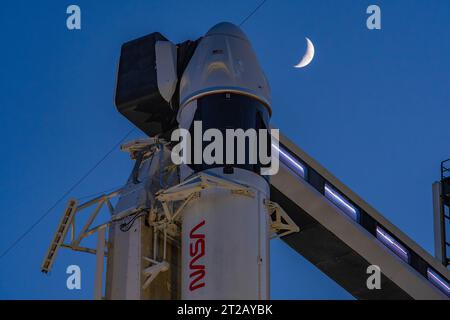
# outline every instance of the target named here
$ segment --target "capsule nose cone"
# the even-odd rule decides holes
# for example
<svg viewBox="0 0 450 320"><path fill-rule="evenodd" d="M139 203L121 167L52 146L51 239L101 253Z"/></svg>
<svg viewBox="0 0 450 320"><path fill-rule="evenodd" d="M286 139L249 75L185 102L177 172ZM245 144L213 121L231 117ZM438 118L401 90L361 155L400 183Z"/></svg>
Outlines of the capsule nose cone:
<svg viewBox="0 0 450 320"><path fill-rule="evenodd" d="M218 24L217 24L210 29L206 34L205 36L222 35L237 37L242 39L248 41L247 37L246 36L239 27L232 23L226 22L222 22Z"/></svg>

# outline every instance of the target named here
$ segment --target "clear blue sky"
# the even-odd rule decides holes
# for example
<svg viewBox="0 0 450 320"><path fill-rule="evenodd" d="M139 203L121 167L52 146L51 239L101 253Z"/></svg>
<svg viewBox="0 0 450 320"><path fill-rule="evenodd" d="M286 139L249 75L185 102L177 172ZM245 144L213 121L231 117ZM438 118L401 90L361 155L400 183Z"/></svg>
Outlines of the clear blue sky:
<svg viewBox="0 0 450 320"><path fill-rule="evenodd" d="M273 123L304 149L427 250L433 252L431 183L438 178L439 162L450 155L448 120L450 116L450 2L446 0L420 1L405 0L385 1L281 1L267 0L266 4L243 26L271 83L273 98ZM0 251L4 250L132 127L116 112L113 102L116 66L121 43L158 30L174 42L197 38L218 22L227 21L239 23L260 1L250 1L83 1L1 1L0 8L1 61L0 82L0 134L2 138L0 164ZM94 257L61 250L51 275L40 274L39 267L64 206L60 205L6 256L0 260L0 298L65 298L92 298ZM281 242L272 242L271 294L273 298L347 299L352 297ZM133 164L126 155L117 150L71 195L79 197L123 184ZM65 268L72 263L82 267L82 291L68 291L65 285ZM377 3L382 9L382 31L369 31L366 27L366 7ZM82 11L82 31L66 30L66 9L69 4L78 4ZM312 64L301 70L291 68L305 51L305 35L315 43L316 55Z"/></svg>

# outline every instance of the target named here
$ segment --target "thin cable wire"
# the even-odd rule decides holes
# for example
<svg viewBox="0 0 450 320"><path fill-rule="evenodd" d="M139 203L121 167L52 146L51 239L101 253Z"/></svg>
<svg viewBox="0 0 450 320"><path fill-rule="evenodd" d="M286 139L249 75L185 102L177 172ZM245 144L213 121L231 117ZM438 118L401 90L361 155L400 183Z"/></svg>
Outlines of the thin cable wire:
<svg viewBox="0 0 450 320"><path fill-rule="evenodd" d="M262 7L267 0L263 0L247 17L243 19L241 23L238 25L241 26L261 8L259 7Z"/></svg>
<svg viewBox="0 0 450 320"><path fill-rule="evenodd" d="M67 196L87 178L107 157L126 139L137 129L134 127L123 136L103 157L92 167L79 179L48 209L24 232L1 254L0 259L1 259L10 251L41 222L45 217L49 215L54 208Z"/></svg>

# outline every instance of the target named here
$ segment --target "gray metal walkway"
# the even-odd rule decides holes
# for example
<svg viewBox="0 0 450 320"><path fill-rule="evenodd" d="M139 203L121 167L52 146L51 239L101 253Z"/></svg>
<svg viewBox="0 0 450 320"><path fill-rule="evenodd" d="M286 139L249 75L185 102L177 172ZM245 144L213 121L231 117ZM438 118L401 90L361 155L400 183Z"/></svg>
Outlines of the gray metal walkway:
<svg viewBox="0 0 450 320"><path fill-rule="evenodd" d="M450 271L445 268L432 256L387 220L379 213L288 139L280 135L280 172L271 178L271 199L279 203L300 228L300 232L281 237L289 245L356 298L361 299L448 299L450 295ZM381 290L368 290L366 283L368 276L366 270L369 265L378 265L382 273Z"/></svg>

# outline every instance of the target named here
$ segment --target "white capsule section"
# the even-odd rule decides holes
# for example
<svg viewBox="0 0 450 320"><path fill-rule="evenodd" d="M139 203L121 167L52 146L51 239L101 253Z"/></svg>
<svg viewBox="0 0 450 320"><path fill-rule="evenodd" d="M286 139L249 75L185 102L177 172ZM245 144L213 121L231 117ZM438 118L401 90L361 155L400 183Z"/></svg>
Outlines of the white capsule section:
<svg viewBox="0 0 450 320"><path fill-rule="evenodd" d="M234 92L249 95L261 101L270 111L270 89L269 84L259 64L255 53L250 43L244 33L236 25L225 22L218 24L209 30L206 34L200 41L187 67L184 72L180 82L180 111L190 102L204 95L222 92Z"/></svg>
<svg viewBox="0 0 450 320"><path fill-rule="evenodd" d="M269 194L269 186L266 180L252 172L235 168L233 174L223 174L223 168L218 168L205 171L207 174L211 173L230 181L248 186L252 194L251 196L220 187L207 188L201 191L199 198L191 202L183 211L182 236L182 299L269 299L269 219L266 207L264 203Z"/></svg>

